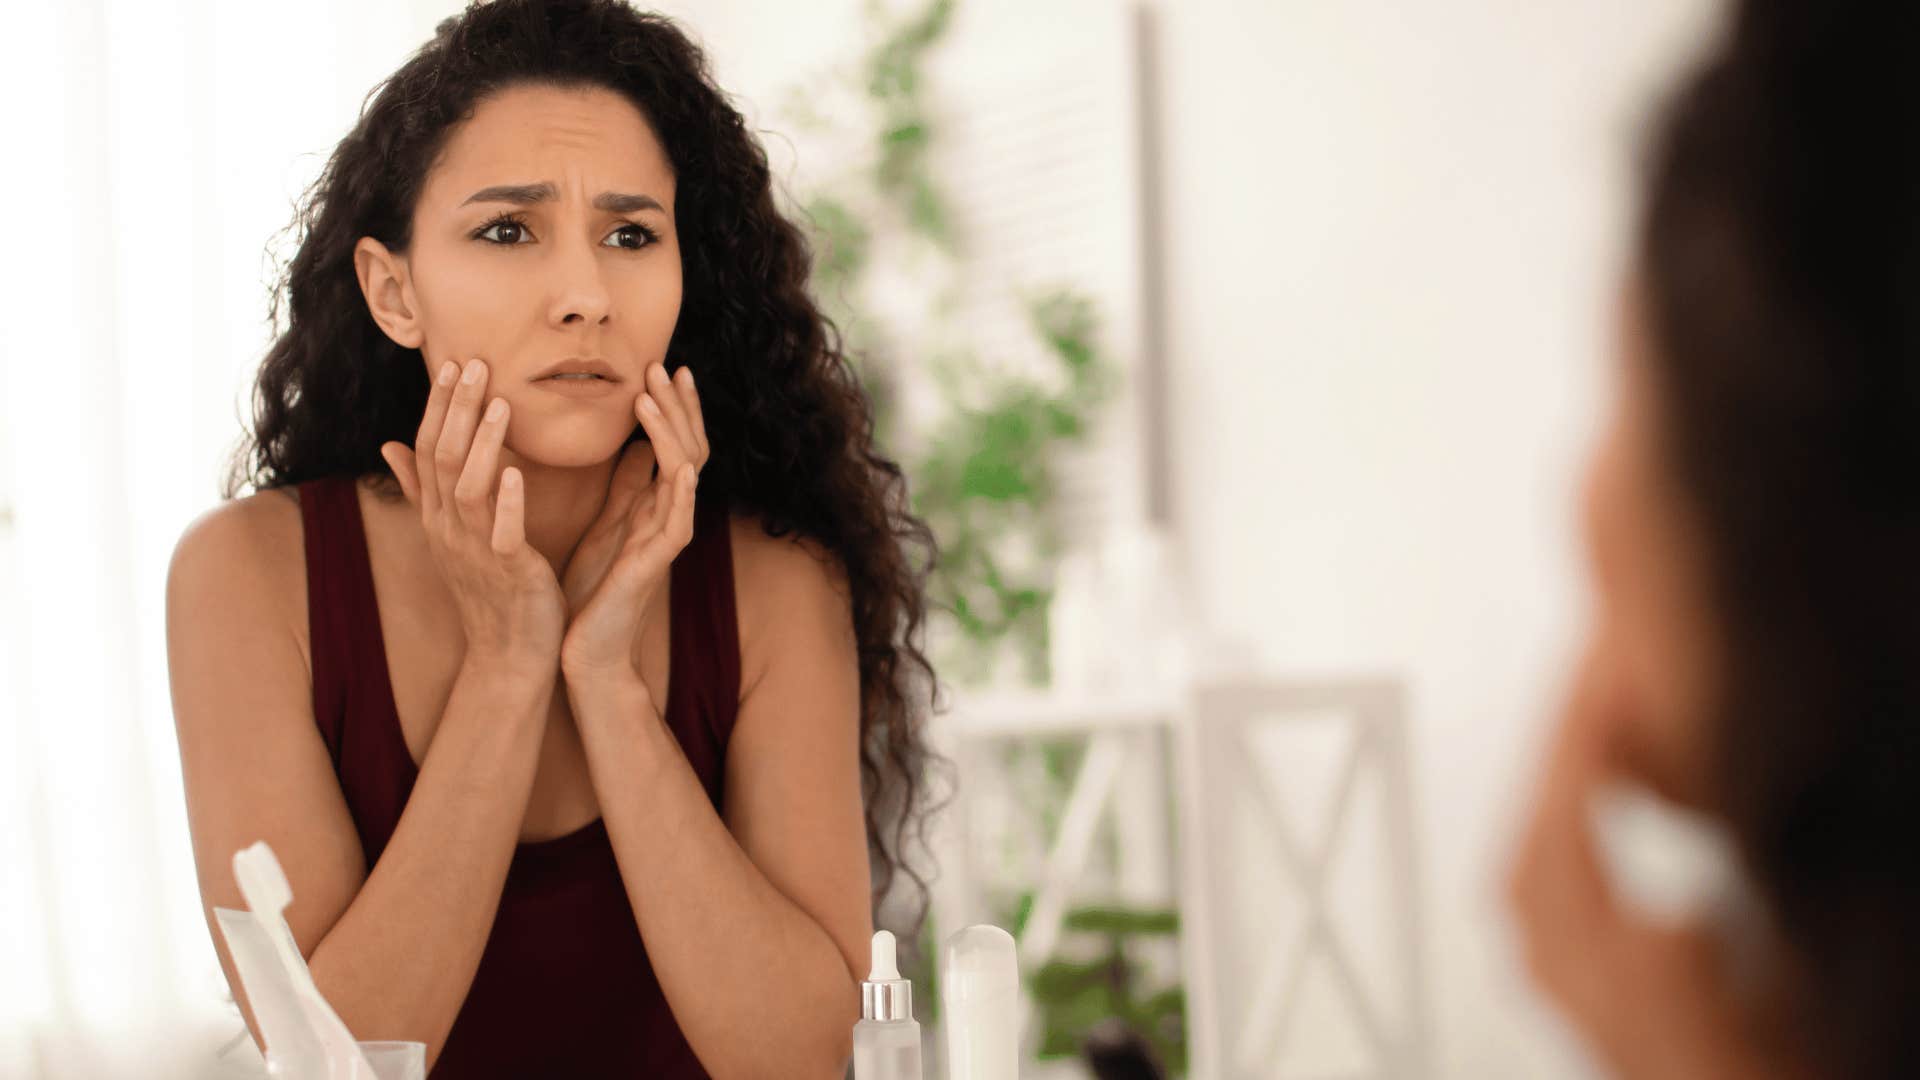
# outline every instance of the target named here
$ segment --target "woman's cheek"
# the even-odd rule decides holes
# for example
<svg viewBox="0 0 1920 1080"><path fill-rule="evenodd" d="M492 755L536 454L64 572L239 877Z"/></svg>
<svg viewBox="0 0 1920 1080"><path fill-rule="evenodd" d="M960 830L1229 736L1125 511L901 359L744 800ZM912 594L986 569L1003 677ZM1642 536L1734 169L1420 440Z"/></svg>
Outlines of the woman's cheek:
<svg viewBox="0 0 1920 1080"><path fill-rule="evenodd" d="M683 288L681 276L676 265L669 280L664 281L655 289L649 291L646 323L649 329L649 354L656 358L663 358L676 326L683 300Z"/></svg>

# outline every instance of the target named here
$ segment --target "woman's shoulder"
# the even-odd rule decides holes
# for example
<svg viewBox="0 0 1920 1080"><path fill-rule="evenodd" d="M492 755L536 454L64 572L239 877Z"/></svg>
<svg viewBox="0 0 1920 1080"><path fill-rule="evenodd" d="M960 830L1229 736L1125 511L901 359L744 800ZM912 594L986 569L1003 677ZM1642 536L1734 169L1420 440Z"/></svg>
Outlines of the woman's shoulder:
<svg viewBox="0 0 1920 1080"><path fill-rule="evenodd" d="M216 603L221 610L246 609L255 616L267 616L299 628L305 626L305 580L303 527L297 489L282 486L228 499L203 512L185 528L174 549L168 575L169 600L195 606Z"/></svg>
<svg viewBox="0 0 1920 1080"><path fill-rule="evenodd" d="M176 559L183 553L202 553L206 556L249 562L262 555L276 552L284 554L289 543L299 545L303 530L298 490L292 486L259 490L250 494L226 499L200 514L185 529L176 548Z"/></svg>
<svg viewBox="0 0 1920 1080"><path fill-rule="evenodd" d="M741 595L780 596L789 590L844 585L844 568L830 550L815 538L796 532L777 537L770 534L763 518L754 513L735 510L730 513L729 539L733 558L736 592Z"/></svg>
<svg viewBox="0 0 1920 1080"><path fill-rule="evenodd" d="M843 565L826 546L814 538L797 532L777 537L770 535L761 516L735 510L731 515L730 528L737 619L741 645L743 686L748 686L772 658L771 651L786 635L773 631L783 627L831 622L851 623L851 595Z"/></svg>

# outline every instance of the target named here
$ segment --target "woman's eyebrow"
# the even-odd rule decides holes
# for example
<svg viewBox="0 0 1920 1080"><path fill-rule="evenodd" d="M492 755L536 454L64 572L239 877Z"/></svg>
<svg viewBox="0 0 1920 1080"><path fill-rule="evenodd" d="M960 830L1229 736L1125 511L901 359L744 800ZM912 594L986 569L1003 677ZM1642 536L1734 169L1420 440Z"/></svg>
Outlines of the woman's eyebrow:
<svg viewBox="0 0 1920 1080"><path fill-rule="evenodd" d="M469 196L461 205L463 206L477 202L504 202L526 205L554 199L557 195L555 186L549 182L499 185L483 188ZM593 199L594 208L616 213L629 213L649 209L664 212L664 207L650 195L609 192L603 192Z"/></svg>

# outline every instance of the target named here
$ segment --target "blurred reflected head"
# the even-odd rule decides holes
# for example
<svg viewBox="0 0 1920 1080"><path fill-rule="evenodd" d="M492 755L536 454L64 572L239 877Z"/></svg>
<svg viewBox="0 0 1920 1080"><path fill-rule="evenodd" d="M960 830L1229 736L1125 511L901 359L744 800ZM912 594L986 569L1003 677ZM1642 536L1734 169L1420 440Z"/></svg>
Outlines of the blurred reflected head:
<svg viewBox="0 0 1920 1080"><path fill-rule="evenodd" d="M1796 1011L1810 1046L1842 1076L1888 1076L1920 1058L1920 840L1920 484L1920 172L1914 164L1920 93L1911 76L1914 17L1908 4L1750 2L1738 9L1731 34L1667 105L1651 147L1636 271L1622 308L1623 394L1589 481L1588 522L1604 632L1618 641L1636 704L1647 770L1727 819L1794 955Z"/></svg>

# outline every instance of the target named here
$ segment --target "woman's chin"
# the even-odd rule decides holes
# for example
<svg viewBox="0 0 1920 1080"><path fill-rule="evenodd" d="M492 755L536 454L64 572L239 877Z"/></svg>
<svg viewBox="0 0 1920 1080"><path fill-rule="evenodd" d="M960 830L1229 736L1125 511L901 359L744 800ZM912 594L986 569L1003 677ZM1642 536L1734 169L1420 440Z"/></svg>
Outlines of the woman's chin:
<svg viewBox="0 0 1920 1080"><path fill-rule="evenodd" d="M576 431L569 432L522 433L509 441L510 460L505 464L522 464L528 468L588 468L603 465L618 456L630 433L626 431Z"/></svg>

